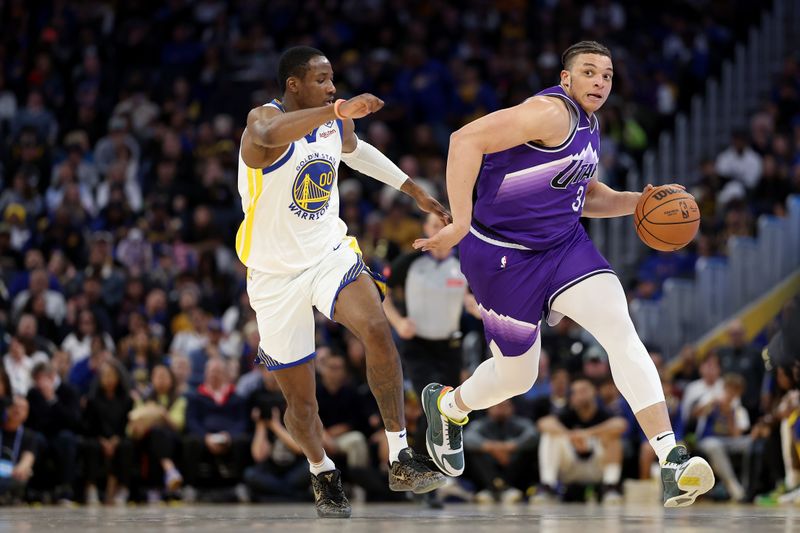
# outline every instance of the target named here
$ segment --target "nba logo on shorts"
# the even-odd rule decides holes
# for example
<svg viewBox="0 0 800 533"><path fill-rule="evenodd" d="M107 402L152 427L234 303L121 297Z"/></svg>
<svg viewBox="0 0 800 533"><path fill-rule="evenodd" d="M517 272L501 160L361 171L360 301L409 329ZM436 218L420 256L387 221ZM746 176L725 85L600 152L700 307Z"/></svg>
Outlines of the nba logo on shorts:
<svg viewBox="0 0 800 533"><path fill-rule="evenodd" d="M503 256L501 259L500 264L500 266L503 270L506 266L507 262L507 256Z"/></svg>

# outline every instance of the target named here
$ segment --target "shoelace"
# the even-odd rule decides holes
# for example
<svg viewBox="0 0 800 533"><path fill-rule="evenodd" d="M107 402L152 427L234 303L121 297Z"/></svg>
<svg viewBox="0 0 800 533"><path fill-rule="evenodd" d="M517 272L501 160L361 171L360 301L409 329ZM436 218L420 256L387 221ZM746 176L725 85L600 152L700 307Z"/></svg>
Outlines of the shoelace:
<svg viewBox="0 0 800 533"><path fill-rule="evenodd" d="M425 456L415 453L412 454L409 460L405 461L404 465L405 464L409 466L417 472L424 472L431 471L435 468L435 463L429 457Z"/></svg>
<svg viewBox="0 0 800 533"><path fill-rule="evenodd" d="M456 424L451 423L449 420L443 425L443 438L448 441L449 445L452 450L458 450L461 446L461 437L462 427Z"/></svg>

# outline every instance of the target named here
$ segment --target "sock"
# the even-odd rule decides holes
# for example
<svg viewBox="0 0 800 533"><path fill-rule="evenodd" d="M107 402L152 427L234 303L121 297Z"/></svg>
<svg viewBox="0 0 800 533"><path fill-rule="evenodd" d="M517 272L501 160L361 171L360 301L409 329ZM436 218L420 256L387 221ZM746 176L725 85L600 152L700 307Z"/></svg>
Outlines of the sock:
<svg viewBox="0 0 800 533"><path fill-rule="evenodd" d="M441 413L454 421L459 422L464 420L468 415L470 411L465 411L459 408L455 400L455 391L454 389L447 392L441 399L439 403Z"/></svg>
<svg viewBox="0 0 800 533"><path fill-rule="evenodd" d="M676 442L674 432L670 431L665 431L648 440L658 457L659 463L662 464L666 461L667 456L672 449L676 446Z"/></svg>
<svg viewBox="0 0 800 533"><path fill-rule="evenodd" d="M311 473L316 476L324 472L335 470L335 463L325 454L322 460L317 463L312 463L309 459L310 471Z"/></svg>
<svg viewBox="0 0 800 533"><path fill-rule="evenodd" d="M619 482L621 477L621 465L616 463L612 464L608 464L603 467L603 485L612 485L616 486Z"/></svg>
<svg viewBox="0 0 800 533"><path fill-rule="evenodd" d="M405 427L401 431L395 432L391 432L385 429L385 433L388 441L389 449L389 461L390 465L399 459L399 454L401 450L408 447L407 438L407 432Z"/></svg>

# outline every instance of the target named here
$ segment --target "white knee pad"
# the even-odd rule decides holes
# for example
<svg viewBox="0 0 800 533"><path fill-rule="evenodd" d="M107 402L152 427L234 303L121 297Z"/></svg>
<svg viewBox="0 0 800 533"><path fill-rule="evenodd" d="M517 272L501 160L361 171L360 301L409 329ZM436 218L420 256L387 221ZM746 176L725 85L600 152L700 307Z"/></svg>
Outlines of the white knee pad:
<svg viewBox="0 0 800 533"><path fill-rule="evenodd" d="M470 378L461 385L461 399L471 410L488 408L510 398L527 392L533 385L538 375L539 357L541 346L540 335L526 353L516 356L508 356L503 354L495 343L491 342L489 346L493 357L483 362L476 370Z"/></svg>
<svg viewBox="0 0 800 533"><path fill-rule="evenodd" d="M618 388L635 413L665 399L659 375L646 349L637 334L629 314L623 289L617 277L612 274L599 274L588 278L567 289L554 300L552 307L557 312L570 317L595 337L608 354L612 375Z"/></svg>

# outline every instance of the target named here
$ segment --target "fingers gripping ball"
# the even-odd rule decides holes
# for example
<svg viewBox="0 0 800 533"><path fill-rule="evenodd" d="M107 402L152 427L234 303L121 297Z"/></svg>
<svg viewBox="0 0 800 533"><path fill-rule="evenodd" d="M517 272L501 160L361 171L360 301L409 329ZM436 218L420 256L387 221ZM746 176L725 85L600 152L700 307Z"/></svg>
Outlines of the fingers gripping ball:
<svg viewBox="0 0 800 533"><path fill-rule="evenodd" d="M667 185L653 188L641 196L634 212L635 229L640 239L651 248L661 251L674 251L682 248L692 241L699 228L700 220L700 214L699 209L692 195L677 187Z"/></svg>

